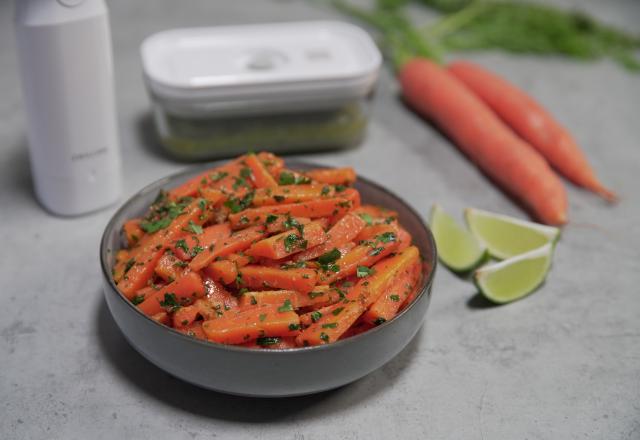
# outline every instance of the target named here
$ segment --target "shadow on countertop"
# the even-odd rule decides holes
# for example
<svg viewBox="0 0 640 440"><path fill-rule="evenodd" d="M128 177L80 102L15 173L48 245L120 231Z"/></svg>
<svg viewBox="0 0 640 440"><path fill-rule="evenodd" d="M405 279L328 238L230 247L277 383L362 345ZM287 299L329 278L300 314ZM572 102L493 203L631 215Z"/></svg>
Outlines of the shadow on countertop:
<svg viewBox="0 0 640 440"><path fill-rule="evenodd" d="M120 377L149 397L189 413L209 418L240 422L259 423L296 417L301 413L313 410L324 402L331 402L322 406L322 411L339 412L346 408L371 399L377 394L392 386L397 381L416 352L422 338L423 330L419 332L403 351L387 364L372 373L353 383L334 390L306 396L282 398L255 398L234 396L203 389L171 376L145 359L127 342L112 317L104 300L101 300L96 311L96 335L101 349L106 359Z"/></svg>

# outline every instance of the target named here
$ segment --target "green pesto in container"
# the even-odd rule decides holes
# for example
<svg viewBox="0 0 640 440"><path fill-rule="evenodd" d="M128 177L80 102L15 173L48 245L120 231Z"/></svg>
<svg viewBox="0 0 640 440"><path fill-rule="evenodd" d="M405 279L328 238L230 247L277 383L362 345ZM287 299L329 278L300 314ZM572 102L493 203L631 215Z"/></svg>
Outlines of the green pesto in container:
<svg viewBox="0 0 640 440"><path fill-rule="evenodd" d="M161 32L148 38L141 47L147 87L152 98L155 124L163 146L175 157L186 160L208 160L260 149L281 153L313 151L351 147L358 144L365 134L368 118L368 110L381 63L380 53L367 34L351 24L327 21L183 29Z"/></svg>

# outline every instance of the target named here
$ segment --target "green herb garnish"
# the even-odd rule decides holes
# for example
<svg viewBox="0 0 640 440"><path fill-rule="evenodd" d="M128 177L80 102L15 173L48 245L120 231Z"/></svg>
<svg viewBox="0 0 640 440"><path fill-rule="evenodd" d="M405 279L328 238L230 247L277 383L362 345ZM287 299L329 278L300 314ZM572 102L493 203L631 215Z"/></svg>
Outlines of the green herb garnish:
<svg viewBox="0 0 640 440"><path fill-rule="evenodd" d="M283 304L283 305L277 308L278 312L282 312L293 311L293 307L291 301L288 299L286 299Z"/></svg>
<svg viewBox="0 0 640 440"><path fill-rule="evenodd" d="M371 275L375 273L375 269L369 268L365 266L358 266L356 272L356 274L358 278L362 278Z"/></svg>

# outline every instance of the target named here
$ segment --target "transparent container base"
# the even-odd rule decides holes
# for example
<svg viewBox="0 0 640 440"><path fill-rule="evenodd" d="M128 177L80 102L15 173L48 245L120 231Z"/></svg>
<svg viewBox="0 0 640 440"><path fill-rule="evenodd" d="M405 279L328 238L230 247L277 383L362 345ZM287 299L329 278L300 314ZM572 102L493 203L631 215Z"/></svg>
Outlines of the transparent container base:
<svg viewBox="0 0 640 440"><path fill-rule="evenodd" d="M296 153L337 149L353 147L359 144L363 138L368 121L368 106L365 100L346 104L338 108L308 111L292 111L262 114L230 116L226 115L202 116L186 116L169 113L157 102L154 107L155 123L162 143L167 152L177 158L184 160L205 160L222 158L243 153L250 150L255 151L267 150L277 153Z"/></svg>

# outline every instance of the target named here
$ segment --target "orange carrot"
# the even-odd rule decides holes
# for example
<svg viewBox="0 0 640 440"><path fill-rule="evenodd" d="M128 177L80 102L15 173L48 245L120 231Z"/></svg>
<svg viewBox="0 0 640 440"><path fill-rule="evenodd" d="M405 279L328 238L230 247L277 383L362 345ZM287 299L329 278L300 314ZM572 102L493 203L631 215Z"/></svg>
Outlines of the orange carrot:
<svg viewBox="0 0 640 440"><path fill-rule="evenodd" d="M240 162L243 158L239 158L231 162L220 167L213 168L206 171L189 180L181 185L169 191L169 199L176 200L185 197L195 197L202 188L211 188L221 190L226 193L234 192L239 189L239 182L241 166ZM236 186L234 189L234 183Z"/></svg>
<svg viewBox="0 0 640 440"><path fill-rule="evenodd" d="M206 340L206 336L202 328L202 321L197 321L185 327L175 329L189 336L199 339Z"/></svg>
<svg viewBox="0 0 640 440"><path fill-rule="evenodd" d="M555 169L574 183L598 194L609 201L614 201L618 198L613 192L604 187L589 164L586 157L569 132L533 98L517 87L506 80L474 63L466 61L458 61L448 65L448 71L461 81L481 99L508 125L521 137L540 152Z"/></svg>
<svg viewBox="0 0 640 440"><path fill-rule="evenodd" d="M324 183L337 185L342 184L346 185L354 183L356 180L356 174L353 168L349 167L342 168L318 169L307 171L304 174L313 180Z"/></svg>
<svg viewBox="0 0 640 440"><path fill-rule="evenodd" d="M214 246L222 240L227 239L231 234L231 229L227 223L223 223L204 228L200 234L190 233L178 240L173 245L172 250L175 255L183 261L187 261L193 258L198 253L208 248L213 245Z"/></svg>
<svg viewBox="0 0 640 440"><path fill-rule="evenodd" d="M372 324L378 324L392 319L397 313L401 306L412 292L416 289L420 275L421 263L417 260L411 265L397 273L390 287L384 291L362 316L363 320Z"/></svg>
<svg viewBox="0 0 640 440"><path fill-rule="evenodd" d="M288 301L292 308L296 309L300 307L300 303L299 298L305 299L298 292L291 290L271 290L269 291L250 291L242 293L239 300L239 306L244 307L249 307L251 306L268 304L282 306Z"/></svg>
<svg viewBox="0 0 640 440"><path fill-rule="evenodd" d="M235 232L229 237L221 243L214 245L213 249L210 247L199 253L195 257L189 264L190 269L197 271L202 269L211 263L217 256L223 256L243 251L249 247L254 242L265 236L265 232L263 226L257 226Z"/></svg>
<svg viewBox="0 0 640 440"><path fill-rule="evenodd" d="M215 318L224 315L227 311L237 309L238 307L238 302L236 297L228 291L221 285L213 280L205 278L204 282L206 291L204 298L196 300L194 304L198 309L201 316L206 320Z"/></svg>
<svg viewBox="0 0 640 440"><path fill-rule="evenodd" d="M155 274L166 282L170 282L176 279L181 272L180 266L183 264L180 260L170 253L165 253L159 260L154 270Z"/></svg>
<svg viewBox="0 0 640 440"><path fill-rule="evenodd" d="M324 313L316 311L311 313L321 313L321 316L317 319L307 328L303 330L296 338L296 343L300 346L318 345L325 344L337 341L342 334L346 332L365 310L359 301L342 301L324 309Z"/></svg>
<svg viewBox="0 0 640 440"><path fill-rule="evenodd" d="M157 322L164 325L169 325L171 321L171 319L168 313L163 311L157 313L150 317L152 319Z"/></svg>
<svg viewBox="0 0 640 440"><path fill-rule="evenodd" d="M146 233L141 229L140 224L140 219L132 219L125 222L123 226L123 229L127 243L128 248L134 247L138 242Z"/></svg>
<svg viewBox="0 0 640 440"><path fill-rule="evenodd" d="M247 255L255 257L263 257L277 260L281 259L310 247L314 247L322 243L326 240L326 234L321 224L317 222L313 222L306 225L300 225L298 230L292 229L254 243L250 248L245 251Z"/></svg>
<svg viewBox="0 0 640 440"><path fill-rule="evenodd" d="M257 206L274 205L285 203L299 203L324 198L329 198L334 197L336 193L334 188L328 185L318 184L312 184L308 185L285 185L274 188L265 188L257 189L254 194L253 205Z"/></svg>
<svg viewBox="0 0 640 440"><path fill-rule="evenodd" d="M143 302L138 305L139 309L148 316L152 316L163 311L172 311L178 307L188 305L196 299L204 295L204 287L203 282L200 276L193 272L187 272L173 282L156 291L156 292L146 297Z"/></svg>
<svg viewBox="0 0 640 440"><path fill-rule="evenodd" d="M209 266L206 266L203 272L214 280L223 284L229 284L233 283L236 279L238 275L238 269L236 263L232 261L228 260L221 260L212 262Z"/></svg>
<svg viewBox="0 0 640 440"><path fill-rule="evenodd" d="M278 176L280 172L284 166L284 160L270 152L259 152L257 155L262 163L272 176Z"/></svg>
<svg viewBox="0 0 640 440"><path fill-rule="evenodd" d="M174 328L183 328L191 325L197 319L199 312L199 308L194 305L189 306L181 307L173 313L172 322Z"/></svg>
<svg viewBox="0 0 640 440"><path fill-rule="evenodd" d="M248 154L245 160L246 165L251 169L251 180L256 188L272 188L277 187L278 184L262 162L255 154Z"/></svg>
<svg viewBox="0 0 640 440"><path fill-rule="evenodd" d="M567 220L567 198L565 190L560 181L544 159L535 149L519 138L477 97L460 81L441 67L427 59L415 58L402 66L399 77L405 99L420 114L435 121L445 133L451 137L462 151L506 191L513 195L529 209L538 220L549 224L564 224Z"/></svg>
<svg viewBox="0 0 640 440"><path fill-rule="evenodd" d="M398 212L382 207L374 205L363 205L351 211L352 213L359 216L369 224L375 224L388 223L398 218Z"/></svg>
<svg viewBox="0 0 640 440"><path fill-rule="evenodd" d="M318 218L347 213L353 205L353 201L340 197L324 199L300 203L285 204L252 208L233 214L229 215L229 220L232 228L239 229L251 225L261 224L267 221L269 215L278 215L287 214L294 217L301 217Z"/></svg>
<svg viewBox="0 0 640 440"><path fill-rule="evenodd" d="M230 312L217 319L205 321L203 325L204 332L210 341L226 344L241 344L262 337L294 336L298 333L299 317L294 311L281 311L277 306L266 305L243 309L237 312Z"/></svg>
<svg viewBox="0 0 640 440"><path fill-rule="evenodd" d="M251 289L274 289L294 290L306 294L312 290L316 283L317 274L313 269L299 268L283 269L261 266L249 265L240 269L241 287L245 287Z"/></svg>
<svg viewBox="0 0 640 440"><path fill-rule="evenodd" d="M334 225L327 233L327 239L324 243L300 253L294 257L294 261L305 261L317 258L322 255L351 241L355 238L365 225L365 221L356 215L347 214Z"/></svg>
<svg viewBox="0 0 640 440"><path fill-rule="evenodd" d="M291 228L293 224L298 224L305 225L311 222L311 219L304 217L292 217L284 215L279 215L274 217L270 217L266 224L266 229L269 234L279 233Z"/></svg>

